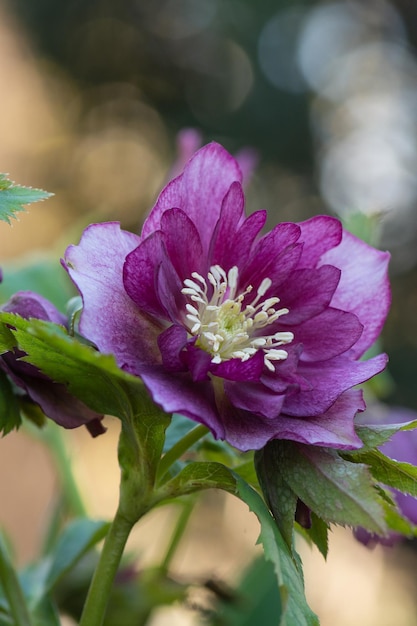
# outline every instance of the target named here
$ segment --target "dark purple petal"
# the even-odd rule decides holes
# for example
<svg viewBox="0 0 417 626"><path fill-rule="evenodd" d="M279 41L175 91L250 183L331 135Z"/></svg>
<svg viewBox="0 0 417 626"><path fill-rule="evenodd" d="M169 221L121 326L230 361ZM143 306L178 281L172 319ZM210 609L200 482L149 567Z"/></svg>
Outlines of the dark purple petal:
<svg viewBox="0 0 417 626"><path fill-rule="evenodd" d="M340 270L330 265L326 265L316 269L304 269L294 271L285 283L280 286L280 293L276 295L281 299L280 305L289 309L289 313L282 317L280 321L283 325L287 326L299 324L321 313L328 307L339 282L340 276ZM293 333L297 334L295 328Z"/></svg>
<svg viewBox="0 0 417 626"><path fill-rule="evenodd" d="M365 328L363 333L354 348L354 354L359 357L372 345L378 336L385 321L390 306L391 296L388 274L389 253L379 251L344 230L342 243L322 256L322 263L329 263L339 267L342 271L340 282L331 303L333 307L354 313Z"/></svg>
<svg viewBox="0 0 417 626"><path fill-rule="evenodd" d="M199 423L206 425L212 432L216 438L224 439L225 431L216 407L214 391L210 382L195 382L187 375L180 374L172 375L157 367L142 371L141 377L155 402L168 414L179 413Z"/></svg>
<svg viewBox="0 0 417 626"><path fill-rule="evenodd" d="M236 235L244 218L244 195L240 184L235 181L231 186L223 201L219 218L214 231L211 243L211 250L209 251L210 265L218 264L226 271L236 264L236 259L239 255L239 250L236 249ZM259 232L255 229L253 237Z"/></svg>
<svg viewBox="0 0 417 626"><path fill-rule="evenodd" d="M348 350L359 338L364 328L355 315L336 309L328 308L322 313L297 326L295 330L296 341L303 345L302 360L311 362L318 361L323 361L332 358L341 354Z"/></svg>
<svg viewBox="0 0 417 626"><path fill-rule="evenodd" d="M264 371L262 378L262 383L269 388L280 394L286 391L291 395L297 393L301 390L305 391L313 389L313 385L304 377L298 371L298 366L302 349L302 345L298 344L293 345L291 344L285 348L288 356L285 360L276 362L275 367L275 372Z"/></svg>
<svg viewBox="0 0 417 626"><path fill-rule="evenodd" d="M211 371L214 375L227 380L240 381L258 381L260 378L264 369L264 357L262 352L258 351L255 355L246 361L242 361L239 359L230 359L217 364L212 364Z"/></svg>
<svg viewBox="0 0 417 626"><path fill-rule="evenodd" d="M32 401L38 404L46 416L65 428L72 429L93 422L97 427L97 421L100 421L103 417L90 409L82 402L70 394L64 385L52 382L50 379L45 380L36 376L32 377L25 375L21 385L27 392ZM99 434L105 431L103 427L99 433L96 428L93 430Z"/></svg>
<svg viewBox="0 0 417 626"><path fill-rule="evenodd" d="M182 175L173 180L161 193L155 206L143 226L142 236L145 237L159 229L162 215L167 210L173 208L181 208L195 224L198 228L205 253L209 250L211 237L220 214L222 203L232 183L242 181L241 171L235 159L219 144L211 143L198 151L185 167Z"/></svg>
<svg viewBox="0 0 417 626"><path fill-rule="evenodd" d="M69 246L63 263L82 295L84 306L80 321L80 332L91 341L104 353L113 353L120 367L124 367L133 373L139 373L141 364L148 362L158 362L160 358L157 342L157 337L161 330L160 326L146 315L139 312L137 307L126 292L123 282L123 266L126 255L137 247L140 240L137 236L122 230L117 222L91 225L85 231L78 246Z"/></svg>
<svg viewBox="0 0 417 626"><path fill-rule="evenodd" d="M321 215L316 216L298 224L301 229L301 234L300 239L304 244L303 253L299 267L315 267L324 253L339 245L342 239L342 226L339 220L329 216ZM325 261L328 263L332 261Z"/></svg>
<svg viewBox="0 0 417 626"><path fill-rule="evenodd" d="M318 363L300 363L298 372L308 380L312 386L312 390L302 391L293 395L288 394L285 402L283 412L290 416L302 417L322 415L332 406L340 394L354 386L362 383L383 370L387 361L386 355L382 354L367 361L354 361L344 356L340 356L333 359Z"/></svg>
<svg viewBox="0 0 417 626"><path fill-rule="evenodd" d="M164 237L161 231L156 231L126 255L122 271L123 275L123 285L126 292L139 309L149 314L159 317L166 317L166 309L161 303L156 289L157 277L160 266L167 255L164 245Z"/></svg>
<svg viewBox="0 0 417 626"><path fill-rule="evenodd" d="M364 404L360 390L350 390L341 396L330 410L325 414L312 418L300 419L283 415L273 419L262 418L246 411L232 410L224 417L226 432L226 440L237 448L243 451L262 448L270 439L287 439L311 445L330 447L338 449L359 449L363 444L356 434L353 425L355 412L363 410Z"/></svg>
<svg viewBox="0 0 417 626"><path fill-rule="evenodd" d="M186 315L186 305L187 301L185 296L181 292L184 285L180 280L176 271L171 263L162 263L158 270L156 282L156 289L160 302L163 302L167 316L173 323L185 323Z"/></svg>
<svg viewBox="0 0 417 626"><path fill-rule="evenodd" d="M186 331L182 326L172 325L159 335L158 340L158 344L161 354L164 367L169 371L185 371L184 359L181 357L181 353L186 345L188 340Z"/></svg>
<svg viewBox="0 0 417 626"><path fill-rule="evenodd" d="M212 355L204 351L192 344L190 344L187 349L186 353L184 357L188 366L193 381L208 381L209 377L208 375L212 365L211 361L212 359Z"/></svg>
<svg viewBox="0 0 417 626"><path fill-rule="evenodd" d="M278 259L287 248L291 248L298 241L300 234L300 229L296 224L288 223L283 223L277 225L274 229L262 237L255 246L251 254L251 260L246 269L243 273L240 280L243 288L251 284L254 289L254 294L264 278L271 278L270 274L274 273L274 280L277 281L276 274L279 269L279 263ZM284 270L280 282L285 278L288 271ZM270 293L267 295L276 295Z"/></svg>
<svg viewBox="0 0 417 626"><path fill-rule="evenodd" d="M248 216L241 225L232 244L228 247L233 248L233 264L237 265L240 268L245 267L251 260L249 257L251 250L258 235L265 224L267 216L266 211L258 211Z"/></svg>
<svg viewBox="0 0 417 626"><path fill-rule="evenodd" d="M207 270L206 261L203 255L203 251L199 234L194 224L182 210L175 208L164 212L161 218L161 229L163 233L166 248L169 258L179 277L182 283L186 279L191 277L192 272L197 272L201 274L206 274Z"/></svg>
<svg viewBox="0 0 417 626"><path fill-rule="evenodd" d="M254 416L261 416L269 419L277 417L281 411L285 396L284 394L280 395L270 389L259 383L249 382L243 385L236 382L232 382L226 381L224 387L226 395L234 407L253 413Z"/></svg>

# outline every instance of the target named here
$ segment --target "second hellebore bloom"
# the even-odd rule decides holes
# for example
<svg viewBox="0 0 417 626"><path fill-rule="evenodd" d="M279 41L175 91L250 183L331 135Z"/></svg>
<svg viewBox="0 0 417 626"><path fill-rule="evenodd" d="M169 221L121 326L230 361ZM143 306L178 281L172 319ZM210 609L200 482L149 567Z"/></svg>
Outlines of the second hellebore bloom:
<svg viewBox="0 0 417 626"><path fill-rule="evenodd" d="M385 354L366 361L358 360L377 338L386 317L391 297L387 276L388 254L375 249L343 230L339 221L329 216L318 216L301 223L280 223L265 235L260 234L267 216L264 210L245 217L240 168L235 159L218 144L212 143L199 150L185 167L183 173L165 186L144 225L141 236L121 230L118 223L93 224L86 229L78 246L69 246L64 262L84 301L79 330L103 352L114 354L120 367L142 378L154 400L168 413L177 412L206 425L217 438L224 439L241 450L258 449L274 438L345 449L361 447L353 427L354 415L365 408L361 392L353 387L380 372L386 364Z"/></svg>
<svg viewBox="0 0 417 626"><path fill-rule="evenodd" d="M82 402L71 394L65 385L54 382L31 364L23 360L25 353L15 348L13 351L6 352L0 356L0 369L6 373L17 387L21 389L30 401L40 406L46 416L65 428L75 428L85 424L92 437L106 432L101 422L103 417L90 409ZM17 314L26 319L33 318L52 322L66 326L66 319L46 298L34 292L28 291L20 291L11 297L9 301L1 306L2 311Z"/></svg>

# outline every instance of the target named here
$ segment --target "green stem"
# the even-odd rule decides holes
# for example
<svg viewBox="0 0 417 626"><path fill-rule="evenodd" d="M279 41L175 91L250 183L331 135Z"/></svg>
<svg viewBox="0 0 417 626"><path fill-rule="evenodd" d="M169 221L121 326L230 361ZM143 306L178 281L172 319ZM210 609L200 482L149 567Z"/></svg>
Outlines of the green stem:
<svg viewBox="0 0 417 626"><path fill-rule="evenodd" d="M14 626L32 626L32 622L25 598L18 579L17 575L9 558L5 543L2 534L0 534L0 582L8 602Z"/></svg>
<svg viewBox="0 0 417 626"><path fill-rule="evenodd" d="M103 622L106 609L114 579L130 532L135 522L129 520L121 513L119 508L113 521L103 547L98 564L93 577L84 607L79 626L101 626Z"/></svg>
<svg viewBox="0 0 417 626"><path fill-rule="evenodd" d="M185 531L191 514L194 508L195 499L190 497L180 504L182 508L180 513L165 556L161 564L161 568L164 572L168 571L170 564Z"/></svg>
<svg viewBox="0 0 417 626"><path fill-rule="evenodd" d="M157 473L157 482L161 483L166 473L173 463L177 460L195 443L209 432L208 428L202 425L199 425L190 431L169 450L165 454L160 461Z"/></svg>

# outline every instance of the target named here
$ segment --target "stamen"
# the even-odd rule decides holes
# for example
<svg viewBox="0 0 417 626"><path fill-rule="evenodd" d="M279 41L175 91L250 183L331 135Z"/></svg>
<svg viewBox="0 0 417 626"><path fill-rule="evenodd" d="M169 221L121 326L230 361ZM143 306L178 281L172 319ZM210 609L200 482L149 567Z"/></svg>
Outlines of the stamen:
<svg viewBox="0 0 417 626"><path fill-rule="evenodd" d="M276 311L275 307L280 301L278 297L270 297L262 302L262 298L273 284L269 277L263 279L252 302L244 307L244 299L254 288L249 284L244 291L237 295L239 273L236 265L226 273L220 265L211 266L206 279L196 272L191 275L194 280L186 279L182 291L194 304L186 303L186 322L190 334L197 337L196 345L211 354L213 364L237 358L244 362L253 356L260 349L264 354L264 364L268 370L274 371L273 361L285 360L289 353L277 347L293 342L294 336L292 332L276 332L271 335L257 335L259 331L269 326L282 316L290 312L286 307ZM211 298L208 294L210 288Z"/></svg>

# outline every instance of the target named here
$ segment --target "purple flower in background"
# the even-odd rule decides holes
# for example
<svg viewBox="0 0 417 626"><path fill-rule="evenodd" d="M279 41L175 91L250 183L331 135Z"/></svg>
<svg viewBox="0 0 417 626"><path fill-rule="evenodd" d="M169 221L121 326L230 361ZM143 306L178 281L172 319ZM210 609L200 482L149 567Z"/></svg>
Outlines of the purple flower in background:
<svg viewBox="0 0 417 626"><path fill-rule="evenodd" d="M417 429L411 430L399 431L393 435L389 441L380 447L381 452L388 457L397 461L417 465ZM401 407L387 407L380 405L376 407L372 407L363 414L360 420L362 424L400 424L417 420L417 412ZM412 524L417 525L417 498L392 489L393 494L399 510ZM404 535L390 533L386 538L369 532L362 528L357 528L354 533L356 538L368 547L378 543L385 545L392 545L400 540L404 540Z"/></svg>
<svg viewBox="0 0 417 626"><path fill-rule="evenodd" d="M35 366L20 359L26 354L16 349L0 356L0 368L7 374L17 387L21 388L34 403L38 404L46 416L65 428L74 428L85 424L92 435L96 436L106 431L101 423L102 416L91 410L79 400L70 394L65 385L56 383L39 371ZM8 302L1 306L1 310L19 315L27 319L34 318L53 322L62 325L66 325L66 319L48 300L33 292L27 291L21 291L12 296Z"/></svg>
<svg viewBox="0 0 417 626"><path fill-rule="evenodd" d="M375 249L343 230L339 221L329 216L318 216L301 223L280 223L265 235L260 234L267 216L262 210L245 217L241 170L236 160L220 145L212 143L199 150L186 165L183 172L164 188L143 227L141 236L127 232L114 222L90 225L84 232L79 245L67 248L64 264L82 296L84 305L79 330L103 352L114 354L121 368L141 377L155 402L168 413L177 412L205 425L218 437L243 450L262 448L270 439L279 438L310 444L345 449L359 448L361 443L354 430L354 415L365 408L360 390L353 388L383 370L387 357L382 354L367 361L359 360L379 335L391 301L387 274L388 254Z"/></svg>

